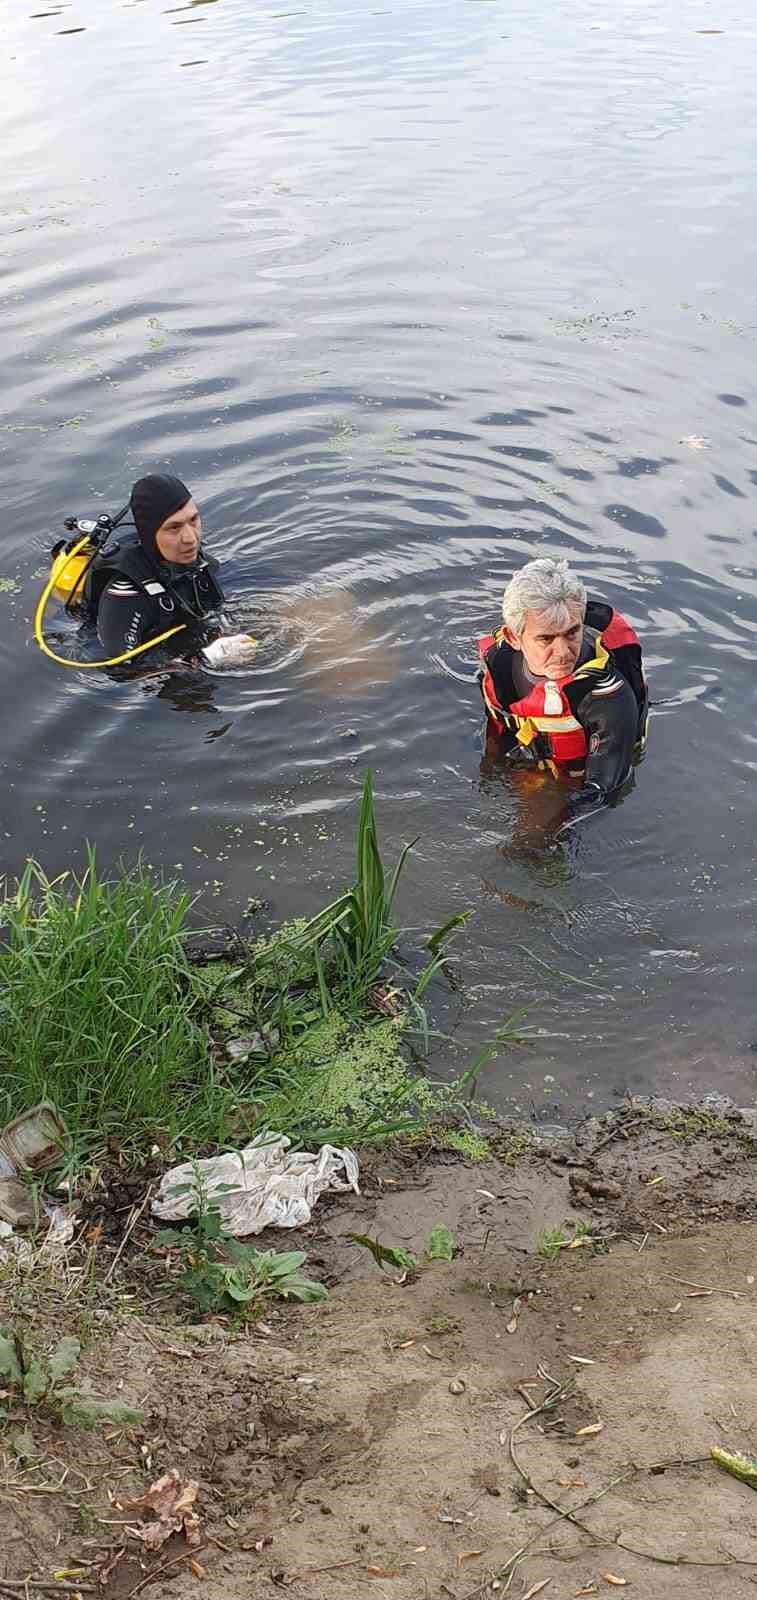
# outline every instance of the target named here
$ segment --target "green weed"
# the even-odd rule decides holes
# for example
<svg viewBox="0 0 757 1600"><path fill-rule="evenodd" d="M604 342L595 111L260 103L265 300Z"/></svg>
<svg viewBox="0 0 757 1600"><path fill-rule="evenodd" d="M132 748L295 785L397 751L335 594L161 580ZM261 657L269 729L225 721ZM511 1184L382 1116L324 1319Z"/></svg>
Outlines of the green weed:
<svg viewBox="0 0 757 1600"><path fill-rule="evenodd" d="M543 1229L537 1238L536 1253L540 1256L549 1260L556 1259L560 1252L569 1242L569 1237L562 1228Z"/></svg>
<svg viewBox="0 0 757 1600"><path fill-rule="evenodd" d="M50 1353L35 1351L23 1334L0 1327L0 1377L7 1386L7 1395L11 1402L22 1405L28 1409L43 1407L57 1417L62 1423L85 1428L91 1428L104 1421L124 1426L140 1426L144 1421L144 1413L117 1399L98 1399L86 1391L65 1382L77 1365L81 1351L79 1340L71 1336L62 1338ZM0 1416L6 1421L11 1413L0 1411Z"/></svg>
<svg viewBox="0 0 757 1600"><path fill-rule="evenodd" d="M481 1162L487 1159L491 1153L490 1145L486 1138L469 1129L452 1129L444 1132L441 1139L444 1146L457 1152L473 1162Z"/></svg>
<svg viewBox="0 0 757 1600"><path fill-rule="evenodd" d="M537 1239L536 1253L546 1259L553 1260L565 1249L577 1248L579 1241L599 1250L606 1247L602 1239L594 1236L592 1223L580 1220L574 1224L572 1234L561 1228L544 1229Z"/></svg>
<svg viewBox="0 0 757 1600"><path fill-rule="evenodd" d="M418 1270L420 1263L414 1253L401 1246L390 1246L376 1238L356 1233L347 1233L347 1239L370 1252L382 1272L388 1265L404 1273L413 1274ZM426 1262L438 1260L452 1261L454 1253L454 1240L448 1227L443 1224L438 1224L430 1231L424 1247L423 1257Z"/></svg>
<svg viewBox="0 0 757 1600"><path fill-rule="evenodd" d="M189 1229L164 1229L156 1236L155 1247L170 1249L178 1254L181 1262L179 1286L202 1314L217 1313L228 1315L234 1320L253 1320L261 1315L269 1301L276 1299L313 1303L325 1300L328 1292L322 1284L302 1277L300 1270L305 1260L303 1252L260 1251L233 1238L224 1231L218 1207L210 1200L197 1168L193 1184L176 1186L177 1195L191 1190L196 1194L197 1206Z"/></svg>
<svg viewBox="0 0 757 1600"><path fill-rule="evenodd" d="M450 1230L445 1224L437 1224L431 1229L424 1248L424 1256L427 1261L439 1260L452 1261L454 1254L454 1240Z"/></svg>

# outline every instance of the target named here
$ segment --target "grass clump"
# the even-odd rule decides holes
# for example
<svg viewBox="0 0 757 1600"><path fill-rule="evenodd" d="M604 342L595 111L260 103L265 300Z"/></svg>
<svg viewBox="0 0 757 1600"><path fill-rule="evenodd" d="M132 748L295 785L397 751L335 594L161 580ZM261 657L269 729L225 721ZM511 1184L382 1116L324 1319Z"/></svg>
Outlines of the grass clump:
<svg viewBox="0 0 757 1600"><path fill-rule="evenodd" d="M158 883L141 865L109 882L98 874L92 852L84 875L50 879L33 863L0 904L0 1124L40 1100L53 1101L72 1135L71 1166L100 1153L108 1142L143 1149L156 1140L164 1151L234 1144L268 1129L298 1142L369 1143L453 1117L473 1094L478 1073L500 1046L519 1037L507 1023L464 1076L450 1085L433 1084L418 1071L408 1044L413 1033L431 1048L423 1001L428 984L444 963L443 946L468 915L456 914L426 940L428 959L419 976L406 974L395 952L399 935L392 911L408 845L390 875L384 871L378 845L370 774L366 775L358 825L356 882L314 918L292 922L243 950L241 964L197 967L185 956L192 900L174 883ZM465 1135L464 1152L480 1159L480 1148Z"/></svg>
<svg viewBox="0 0 757 1600"><path fill-rule="evenodd" d="M583 1245L598 1250L604 1248L604 1241L594 1234L592 1223L578 1220L575 1224L571 1233L562 1228L544 1229L537 1238L536 1253L544 1259L553 1260L564 1250L573 1250Z"/></svg>
<svg viewBox="0 0 757 1600"><path fill-rule="evenodd" d="M161 1127L172 1143L190 1130L206 1138L218 1134L228 1097L208 1066L208 1035L201 1016L202 997L185 956L182 940L191 901L172 884L158 885L141 866L109 883L98 877L92 853L80 879L68 873L52 881L32 862L0 906L0 1118L4 1121L38 1101L50 1099L61 1112L79 1148L94 1139L136 1137Z"/></svg>

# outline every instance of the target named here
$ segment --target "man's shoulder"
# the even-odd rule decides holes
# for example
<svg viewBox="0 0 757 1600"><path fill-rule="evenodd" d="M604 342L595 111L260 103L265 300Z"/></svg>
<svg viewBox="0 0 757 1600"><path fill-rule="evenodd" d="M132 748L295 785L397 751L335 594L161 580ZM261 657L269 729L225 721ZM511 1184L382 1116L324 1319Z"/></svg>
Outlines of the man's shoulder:
<svg viewBox="0 0 757 1600"><path fill-rule="evenodd" d="M142 592L129 577L117 575L108 580L103 591L103 595L111 596L116 598L131 597L138 595Z"/></svg>

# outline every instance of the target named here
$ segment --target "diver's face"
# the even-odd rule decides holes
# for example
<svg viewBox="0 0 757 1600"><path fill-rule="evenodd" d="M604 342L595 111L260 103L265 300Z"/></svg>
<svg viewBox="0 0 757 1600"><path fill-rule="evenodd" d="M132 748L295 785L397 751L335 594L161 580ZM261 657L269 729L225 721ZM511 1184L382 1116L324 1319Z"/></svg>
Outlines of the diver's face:
<svg viewBox="0 0 757 1600"><path fill-rule="evenodd" d="M565 602L569 616L566 626L557 629L546 613L528 612L524 629L519 638L505 628L507 641L521 651L529 670L534 676L555 680L569 676L577 662L583 644L583 609L579 602Z"/></svg>
<svg viewBox="0 0 757 1600"><path fill-rule="evenodd" d="M199 550L202 528L200 514L194 501L191 497L188 502L164 521L155 535L156 546L162 558L167 562L179 564L191 564L196 558Z"/></svg>

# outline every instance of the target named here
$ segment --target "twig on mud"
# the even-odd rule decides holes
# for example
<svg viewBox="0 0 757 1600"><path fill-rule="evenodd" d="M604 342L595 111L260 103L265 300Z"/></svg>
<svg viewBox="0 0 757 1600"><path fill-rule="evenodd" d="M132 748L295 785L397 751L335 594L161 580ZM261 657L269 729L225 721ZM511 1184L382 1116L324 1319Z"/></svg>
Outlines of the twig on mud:
<svg viewBox="0 0 757 1600"><path fill-rule="evenodd" d="M298 1575L306 1577L338 1571L353 1567L363 1565L362 1558L346 1560L317 1568L310 1567L298 1569Z"/></svg>
<svg viewBox="0 0 757 1600"><path fill-rule="evenodd" d="M678 1556L669 1556L649 1551L624 1543L621 1538L606 1542L614 1547L661 1564L684 1567L685 1566L721 1568L736 1566L757 1567L757 1560L747 1560L729 1555L727 1559L711 1561L688 1557L684 1555Z"/></svg>
<svg viewBox="0 0 757 1600"><path fill-rule="evenodd" d="M188 1549L159 1567L154 1569L145 1575L133 1589L129 1591L126 1600L131 1600L151 1583L161 1577L165 1572L184 1561L193 1560L206 1546L199 1546Z"/></svg>
<svg viewBox="0 0 757 1600"><path fill-rule="evenodd" d="M626 1138L629 1132L644 1124L649 1119L643 1114L632 1121L622 1123L618 1123L606 1137L598 1142L589 1153L592 1158L600 1151L605 1148L617 1138Z"/></svg>
<svg viewBox="0 0 757 1600"><path fill-rule="evenodd" d="M149 1185L144 1198L139 1207L133 1207L131 1214L118 1249L103 1280L103 1286L107 1285L110 1281L131 1235L137 1223L144 1212L152 1195L153 1185Z"/></svg>
<svg viewBox="0 0 757 1600"><path fill-rule="evenodd" d="M610 1482L602 1489L589 1497L571 1510L563 1511L544 1527L537 1530L527 1542L517 1550L495 1576L502 1578L512 1572L533 1543L558 1522L567 1519L575 1522L576 1514L594 1504L620 1483L632 1476L637 1469L631 1467ZM464 1596L461 1600L483 1600L491 1581L487 1579L484 1583ZM587 1532L595 1543L600 1542L593 1533L577 1524L583 1532ZM541 1491L534 1486L534 1492L541 1497Z"/></svg>
<svg viewBox="0 0 757 1600"><path fill-rule="evenodd" d="M525 1423L546 1410L552 1410L573 1385L557 1385L555 1380L550 1379L554 1386L543 1403L529 1411L511 1428L508 1441L509 1452L513 1465L527 1487L537 1494L546 1504L563 1518L572 1522L584 1532L591 1532L577 1521L572 1511L563 1509L544 1492L533 1485L531 1477L520 1464L515 1449L515 1436Z"/></svg>
<svg viewBox="0 0 757 1600"><path fill-rule="evenodd" d="M751 1299L752 1297L742 1291L736 1291L732 1289L721 1286L705 1285L668 1274L663 1274L663 1276L674 1282L708 1293L721 1292L737 1300L741 1298Z"/></svg>
<svg viewBox="0 0 757 1600"><path fill-rule="evenodd" d="M133 1316L133 1320L141 1330L148 1342L158 1353L190 1360L195 1359L195 1352L172 1345L159 1345L155 1340L147 1327L140 1318Z"/></svg>
<svg viewBox="0 0 757 1600"><path fill-rule="evenodd" d="M5 1493L17 1495L27 1494L54 1495L65 1492L65 1481L68 1475L67 1470L58 1485L12 1484L9 1479L3 1480L0 1486Z"/></svg>
<svg viewBox="0 0 757 1600"><path fill-rule="evenodd" d="M95 1585L79 1582L47 1582L30 1579L14 1580L3 1577L0 1581L0 1591L4 1590L13 1596L15 1600L19 1593L24 1593L30 1590L39 1591L50 1594L64 1593L68 1594L85 1593L97 1594L98 1590Z"/></svg>
<svg viewBox="0 0 757 1600"><path fill-rule="evenodd" d="M531 1479L527 1480L536 1495L552 1508L557 1509L559 1514L538 1531L511 1557L495 1576L500 1579L507 1577L507 1583L502 1593L507 1593L517 1566L536 1540L559 1522L565 1520L570 1521L589 1537L595 1547L617 1548L657 1563L676 1566L711 1567L725 1568L732 1566L757 1567L757 1561L730 1556L726 1560L711 1561L688 1557L663 1555L624 1543L621 1538L607 1539L577 1521L577 1514L595 1504L619 1484L642 1472L649 1472L701 1464L709 1461L709 1457L682 1458L678 1457L651 1463L631 1464L625 1471L571 1510L560 1510ZM486 1579L483 1583L463 1596L461 1600L484 1600L492 1579ZM536 1552L556 1556L554 1551ZM526 1476L515 1461L521 1476ZM527 1417L515 1426L522 1426Z"/></svg>

